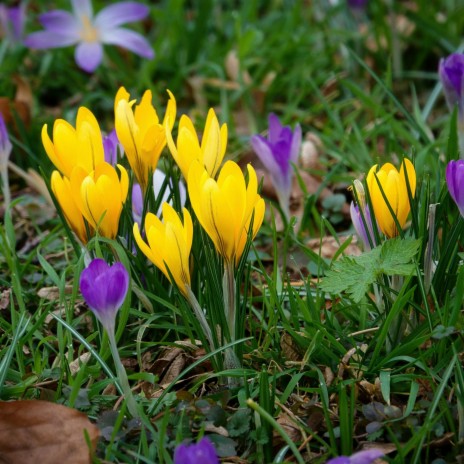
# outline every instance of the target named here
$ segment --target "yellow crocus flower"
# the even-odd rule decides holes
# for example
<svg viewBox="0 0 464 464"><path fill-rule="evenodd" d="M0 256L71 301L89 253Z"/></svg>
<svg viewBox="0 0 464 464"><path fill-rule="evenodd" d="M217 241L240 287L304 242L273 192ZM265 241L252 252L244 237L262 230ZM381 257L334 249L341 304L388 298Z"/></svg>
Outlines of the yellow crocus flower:
<svg viewBox="0 0 464 464"><path fill-rule="evenodd" d="M144 193L148 185L149 171L154 173L162 151L166 144L165 124L171 128L174 124L176 113L176 101L171 91L167 91L170 97L167 106L163 124L160 123L157 113L152 104L152 94L150 90L145 91L141 101L133 110L135 100L129 101L130 95L122 86L117 93L114 106L115 116L115 127L118 138L123 147L131 167Z"/></svg>
<svg viewBox="0 0 464 464"><path fill-rule="evenodd" d="M145 226L146 236L148 244L142 239L139 229L139 225L135 223L133 229L135 239L140 249L151 262L162 271L169 280L171 280L171 276L182 293L188 298L188 293L187 286L190 287L189 258L192 244L193 234L193 225L191 217L188 211L184 207L183 212L183 224L177 213L166 201L162 206L163 218L163 223L158 217L152 213L147 213L145 221Z"/></svg>
<svg viewBox="0 0 464 464"><path fill-rule="evenodd" d="M76 128L63 119L58 119L54 122L53 129L53 143L48 134L47 123L42 127L42 141L47 154L51 161L60 172L69 179L75 166L79 166L87 173L93 171L97 165L104 161L104 151L101 132L99 125L95 117L91 111L84 107L80 107L77 114L76 123Z"/></svg>
<svg viewBox="0 0 464 464"><path fill-rule="evenodd" d="M62 212L65 217L68 224L83 244L86 244L88 240L87 231L85 225L83 216L81 212L73 198L71 186L69 179L66 177L62 177L60 173L56 170L52 173L51 180L51 188L60 206ZM89 233L92 234L92 229L89 225Z"/></svg>
<svg viewBox="0 0 464 464"><path fill-rule="evenodd" d="M374 211L379 227L384 234L389 238L397 236L398 232L396 224L379 187L379 183L400 226L403 228L405 224L410 210L410 206L406 180L406 173L412 195L414 198L416 187L416 174L414 166L406 157L401 165L399 172L391 163L386 163L379 170L377 164L372 167L367 176L366 181Z"/></svg>
<svg viewBox="0 0 464 464"><path fill-rule="evenodd" d="M221 169L217 181L213 179L201 163L197 160L192 163L189 173L188 182L189 197L194 211L200 223L214 243L217 250L227 262L237 265L243 252L247 239L251 221L253 220L251 236L254 238L262 223L264 216L265 206L264 201L257 192L258 186L256 173L252 166L248 164L248 186L239 165L232 161L227 161Z"/></svg>
<svg viewBox="0 0 464 464"><path fill-rule="evenodd" d="M113 239L117 235L120 216L122 211L123 205L127 197L129 185L129 178L126 170L122 165L117 165L121 175L119 180L116 169L108 163L104 162L97 166L95 170L87 175L83 169L79 167L74 168L70 181L73 198L82 214L87 221L94 229L98 229L100 234L105 237Z"/></svg>
<svg viewBox="0 0 464 464"><path fill-rule="evenodd" d="M179 122L177 141L177 147L174 143L171 132L172 124L170 128L166 127L166 134L168 147L175 161L179 167L185 179L187 180L190 167L194 160L198 160L204 167L211 177L215 177L224 157L227 145L227 124L220 126L214 110L210 109L208 113L202 140L200 145L197 133L191 120L188 116L182 115Z"/></svg>

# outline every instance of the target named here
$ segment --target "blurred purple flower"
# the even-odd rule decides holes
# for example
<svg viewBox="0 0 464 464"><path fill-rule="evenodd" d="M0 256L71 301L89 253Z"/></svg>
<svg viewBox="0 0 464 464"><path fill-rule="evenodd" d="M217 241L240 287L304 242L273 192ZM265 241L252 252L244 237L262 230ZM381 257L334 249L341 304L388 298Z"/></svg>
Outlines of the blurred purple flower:
<svg viewBox="0 0 464 464"><path fill-rule="evenodd" d="M115 319L118 311L122 305L126 296L129 286L129 275L126 269L122 263L118 262L110 266L102 259L97 258L92 260L87 268L82 271L80 278L80 290L87 304L109 334L114 334Z"/></svg>
<svg viewBox="0 0 464 464"><path fill-rule="evenodd" d="M10 141L8 133L4 119L2 114L0 111L0 161L1 165L6 165L10 156L12 149L12 145Z"/></svg>
<svg viewBox="0 0 464 464"><path fill-rule="evenodd" d="M369 0L347 0L347 3L349 7L355 10L363 10L366 8L368 1Z"/></svg>
<svg viewBox="0 0 464 464"><path fill-rule="evenodd" d="M8 7L8 6L1 4L0 7L0 37L6 38L13 43L22 43L23 39L23 35L26 16L25 13L25 5L21 3L17 6Z"/></svg>
<svg viewBox="0 0 464 464"><path fill-rule="evenodd" d="M460 213L464 218L464 160L458 160L456 161L450 161L447 166L446 171L446 180L449 192L451 196L459 208Z"/></svg>
<svg viewBox="0 0 464 464"><path fill-rule="evenodd" d="M219 464L219 460L213 444L207 437L203 437L198 443L189 445L181 444L176 447L174 454L174 464Z"/></svg>
<svg viewBox="0 0 464 464"><path fill-rule="evenodd" d="M373 448L373 449L364 450L356 453L349 457L345 456L340 456L329 460L326 464L370 464L378 458L384 456L384 454L381 450Z"/></svg>
<svg viewBox="0 0 464 464"><path fill-rule="evenodd" d="M132 191L132 207L133 219L141 228L143 209L143 197L141 188L138 183L134 183ZM166 175L160 170L157 168L153 174L153 190L156 201L161 192L163 186L166 181ZM172 201L169 200L174 191L174 186L172 177L164 190L163 197L159 203L159 207L156 213L157 216L160 216L162 211L162 204L167 201L172 207ZM186 189L183 183L179 182L178 186L180 198L180 206L183 207L186 201Z"/></svg>
<svg viewBox="0 0 464 464"><path fill-rule="evenodd" d="M439 63L439 75L447 103L451 111L453 110L455 105L458 105L459 118L464 118L464 54L455 53L450 55L446 58L442 58Z"/></svg>
<svg viewBox="0 0 464 464"><path fill-rule="evenodd" d="M117 163L118 153L122 153L123 151L122 145L120 143L114 128L109 134L103 137L104 157L106 162L110 164L115 167Z"/></svg>
<svg viewBox="0 0 464 464"><path fill-rule="evenodd" d="M63 10L54 10L40 15L39 21L46 30L32 33L25 38L25 45L34 49L46 49L77 45L75 52L75 59L78 66L85 71L91 73L100 65L103 55L103 44L117 45L127 49L145 58L150 59L154 58L154 52L147 40L137 32L119 27L124 24L144 19L149 14L149 8L141 3L128 1L115 3L107 6L94 16L91 0L72 0L73 14Z"/></svg>
<svg viewBox="0 0 464 464"><path fill-rule="evenodd" d="M251 144L255 152L269 173L277 194L280 205L285 214L289 217L289 201L291 192L293 171L291 163L296 163L300 152L302 137L301 127L298 123L293 132L289 126L282 126L278 118L274 113L269 114L269 127L267 139L258 134L251 137Z"/></svg>
<svg viewBox="0 0 464 464"><path fill-rule="evenodd" d="M3 200L5 211L9 208L11 201L11 196L9 183L8 166L8 161L11 154L12 148L5 122L2 114L0 111L0 171L1 187L3 195Z"/></svg>

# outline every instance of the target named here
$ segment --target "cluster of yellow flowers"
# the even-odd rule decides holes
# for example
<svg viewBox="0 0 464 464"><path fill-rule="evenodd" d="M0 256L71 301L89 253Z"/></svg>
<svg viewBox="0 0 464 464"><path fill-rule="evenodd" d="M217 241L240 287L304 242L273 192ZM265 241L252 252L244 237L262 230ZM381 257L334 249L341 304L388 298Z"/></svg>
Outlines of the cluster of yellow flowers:
<svg viewBox="0 0 464 464"><path fill-rule="evenodd" d="M258 193L258 181L254 169L248 165L248 183L238 165L232 161L223 162L227 146L227 125L220 125L213 109L209 111L201 142L190 118L184 115L180 118L176 145L171 134L176 117L176 101L171 92L162 124L152 103L152 93L147 89L138 105L122 86L116 94L114 107L116 132L134 176L145 194L147 190L149 176L154 172L166 143L187 184L191 206L198 220L226 262L237 266L250 233L253 238L262 224L265 208L264 201ZM60 118L54 122L53 141L49 137L46 124L42 131L42 139L46 152L56 168L51 177L51 188L69 225L84 245L96 233L113 240L117 235L120 217L128 193L130 173L119 163L116 169L105 161L102 134L95 116L84 106L77 113L76 128ZM144 225L146 242L142 237L139 225L135 222L133 229L135 239L142 252L170 279L172 278L185 296L190 285L189 259L193 236L193 224L189 211L184 207L182 221L172 206L165 202L162 207L163 221L150 211L146 215Z"/></svg>
<svg viewBox="0 0 464 464"><path fill-rule="evenodd" d="M127 197L129 185L129 176L124 166L118 165L121 177L119 178L117 172L113 166L105 162L102 135L98 122L93 114L85 106L78 109L76 129L66 121L61 119L55 121L53 129L53 142L49 137L46 124L42 130L42 139L46 152L50 159L58 170L53 172L51 179L51 188L69 225L83 243L87 243L89 236L93 236L97 229L102 236L115 239L118 229L119 220L123 205Z"/></svg>

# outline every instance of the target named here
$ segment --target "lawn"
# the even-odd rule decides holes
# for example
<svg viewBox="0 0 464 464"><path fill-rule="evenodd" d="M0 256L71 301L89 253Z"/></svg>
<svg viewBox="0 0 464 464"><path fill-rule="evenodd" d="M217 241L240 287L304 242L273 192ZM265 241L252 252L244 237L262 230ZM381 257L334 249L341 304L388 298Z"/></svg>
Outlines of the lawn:
<svg viewBox="0 0 464 464"><path fill-rule="evenodd" d="M425 1L280 0L264 1L167 0L120 3L84 0L29 1L0 4L0 394L0 462L203 463L371 463L462 463L464 451L463 299L464 295L464 141L464 6L455 0Z"/></svg>

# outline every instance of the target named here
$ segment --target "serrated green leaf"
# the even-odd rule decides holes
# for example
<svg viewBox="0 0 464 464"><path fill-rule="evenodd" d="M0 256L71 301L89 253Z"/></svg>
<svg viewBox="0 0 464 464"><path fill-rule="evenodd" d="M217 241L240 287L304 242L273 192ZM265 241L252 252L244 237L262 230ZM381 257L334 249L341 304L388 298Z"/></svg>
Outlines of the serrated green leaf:
<svg viewBox="0 0 464 464"><path fill-rule="evenodd" d="M420 245L420 240L409 238L397 238L386 241L382 246L380 258L381 262L380 271L388 275L410 275L414 270L414 264L411 262L417 253Z"/></svg>
<svg viewBox="0 0 464 464"><path fill-rule="evenodd" d="M360 264L356 258L343 257L340 261L335 262L332 269L326 272L326 276L321 283L321 288L325 291L332 294L339 294L346 292L350 294L355 302L359 302L368 290L369 286L375 279L375 274L370 266Z"/></svg>
<svg viewBox="0 0 464 464"><path fill-rule="evenodd" d="M361 301L365 294L369 291L369 287L383 274L390 275L411 275L415 270L415 264L412 262L418 251L420 244L419 240L408 238L398 238L386 241L381 245L357 257L344 257L338 261L334 262L331 269L326 271L326 275L320 284L322 290L328 293L338 295L345 292L357 303Z"/></svg>

